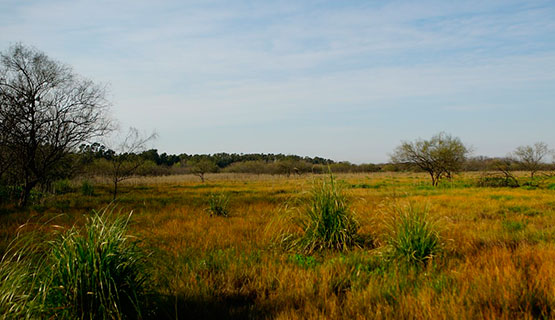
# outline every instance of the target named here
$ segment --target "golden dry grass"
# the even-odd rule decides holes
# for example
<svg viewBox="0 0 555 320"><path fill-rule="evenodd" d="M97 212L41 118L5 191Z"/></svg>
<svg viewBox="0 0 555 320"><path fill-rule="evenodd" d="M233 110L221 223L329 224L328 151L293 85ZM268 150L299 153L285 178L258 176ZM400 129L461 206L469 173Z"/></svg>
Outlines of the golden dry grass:
<svg viewBox="0 0 555 320"><path fill-rule="evenodd" d="M346 184L353 208L362 224L359 233L373 240L373 244L344 253L326 251L307 256L280 248L273 240L280 227L272 224L283 211L284 205L306 198L315 176L290 177L223 174L208 175L204 185L195 176L177 176L153 178L135 178L124 183L118 206L123 212L133 209L132 233L140 236L154 253L156 277L161 297L161 314L168 318L186 318L371 319L474 319L555 318L555 191L543 187L535 190L473 187L477 174L465 174L439 188L430 188L427 175L412 173L375 173L337 176ZM394 204L410 202L427 203L431 213L439 222L444 252L427 265L415 267L400 266L386 258L386 227L383 222ZM68 225L78 220L92 208L98 208L110 202L109 185L96 185L97 195L93 197L72 193L51 198L28 212L3 213L1 235L6 242L21 222L65 214L55 219L56 223ZM210 216L206 211L208 194L224 191L230 195L230 217Z"/></svg>

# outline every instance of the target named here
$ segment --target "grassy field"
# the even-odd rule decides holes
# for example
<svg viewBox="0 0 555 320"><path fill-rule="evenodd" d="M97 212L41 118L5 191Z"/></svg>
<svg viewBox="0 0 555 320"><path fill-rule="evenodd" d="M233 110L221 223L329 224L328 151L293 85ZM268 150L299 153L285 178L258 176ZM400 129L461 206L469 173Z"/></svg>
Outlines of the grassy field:
<svg viewBox="0 0 555 320"><path fill-rule="evenodd" d="M477 174L464 174L435 188L431 187L427 175L414 173L376 173L336 176L336 182L342 186L359 225L360 243L343 251L329 249L309 251L283 247L279 239L284 231L303 233L288 216L304 210L315 182L326 176L285 177L281 176L217 174L208 175L203 185L195 176L176 176L132 179L123 184L115 210L126 216L133 210L129 232L143 241L141 245L150 253L152 281L157 303L152 305L159 318L214 318L331 319L402 318L433 319L555 318L555 179L544 180L539 187L507 188L476 188ZM9 206L3 207L0 222L0 252L4 251L23 223L29 224L24 230L53 225L63 229L82 224L92 211L107 206L111 202L110 185L95 181L93 195L82 195L80 182L74 181L67 193L48 197L23 212ZM427 212L427 219L439 236L437 250L422 263L409 263L395 258L392 248L392 223L401 211L411 206ZM210 195L224 193L229 200L227 217L213 214L208 210Z"/></svg>

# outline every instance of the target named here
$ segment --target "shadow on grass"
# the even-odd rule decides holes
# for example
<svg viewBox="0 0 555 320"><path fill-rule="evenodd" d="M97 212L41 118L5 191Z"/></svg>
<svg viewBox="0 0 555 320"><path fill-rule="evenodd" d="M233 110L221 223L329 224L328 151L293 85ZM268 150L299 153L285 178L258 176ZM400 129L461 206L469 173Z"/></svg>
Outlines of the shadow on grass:
<svg viewBox="0 0 555 320"><path fill-rule="evenodd" d="M222 295L215 297L201 297L167 296L159 297L158 309L156 313L156 319L261 319L272 318L275 313L280 308L264 304L256 303L256 294L252 293L250 294L234 294Z"/></svg>

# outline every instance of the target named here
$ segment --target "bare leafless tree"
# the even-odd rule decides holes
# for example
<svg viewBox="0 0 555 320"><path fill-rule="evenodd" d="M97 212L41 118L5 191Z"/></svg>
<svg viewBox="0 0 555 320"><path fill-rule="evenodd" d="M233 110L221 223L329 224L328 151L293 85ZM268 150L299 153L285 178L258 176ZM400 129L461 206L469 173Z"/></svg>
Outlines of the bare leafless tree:
<svg viewBox="0 0 555 320"><path fill-rule="evenodd" d="M64 157L70 152L76 150L79 144L107 133L112 127L107 115L109 104L105 97L106 93L105 88L75 74L69 66L54 60L36 49L17 44L0 54L0 145L3 162L8 164L12 173L16 176L16 183L22 186L20 205L26 205L32 188L50 178L49 176ZM7 169L3 166L1 173L5 174Z"/></svg>
<svg viewBox="0 0 555 320"><path fill-rule="evenodd" d="M538 142L533 145L520 146L513 152L514 156L519 163L525 170L530 171L530 178L533 179L535 174L540 170L543 163L545 159L551 152L548 147L548 145L542 142Z"/></svg>
<svg viewBox="0 0 555 320"><path fill-rule="evenodd" d="M108 161L107 167L102 170L109 176L113 185L113 199L116 200L118 192L118 187L119 183L133 176L141 166L145 163L145 159L138 154L145 150L148 142L156 138L157 134L153 133L148 136L140 133L136 128L131 127L125 136L115 147L110 148L116 152Z"/></svg>

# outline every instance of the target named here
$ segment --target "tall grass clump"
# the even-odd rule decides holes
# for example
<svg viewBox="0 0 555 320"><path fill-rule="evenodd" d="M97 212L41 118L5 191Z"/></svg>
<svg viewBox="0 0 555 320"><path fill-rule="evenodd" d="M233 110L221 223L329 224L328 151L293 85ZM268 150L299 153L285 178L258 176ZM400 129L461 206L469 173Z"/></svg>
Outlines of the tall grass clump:
<svg viewBox="0 0 555 320"><path fill-rule="evenodd" d="M308 201L295 210L297 213L292 220L293 224L301 231L300 235L290 234L283 235L282 240L287 247L292 248L297 248L306 253L311 253L318 250L329 249L344 251L359 244L361 240L357 232L359 228L359 224L356 219L354 213L349 206L349 201L342 186L336 182L332 174L330 174L329 179L324 179L320 181L315 181L309 197Z"/></svg>
<svg viewBox="0 0 555 320"><path fill-rule="evenodd" d="M85 319L135 319L145 317L144 310L149 292L149 271L147 265L147 256L134 238L127 234L129 217L114 216L110 210L105 210L100 213L95 213L87 219L86 225L82 228L73 227L45 243L43 253L24 258L29 250L26 245L18 248L10 259L3 260L0 268L2 279L11 283L12 291L1 285L0 312L3 317L11 317L12 312L9 308L28 318ZM17 300L21 300L21 310L17 309Z"/></svg>
<svg viewBox="0 0 555 320"><path fill-rule="evenodd" d="M207 210L212 215L228 217L229 213L229 195L225 193L211 193L208 198L208 204L209 206Z"/></svg>
<svg viewBox="0 0 555 320"><path fill-rule="evenodd" d="M403 206L396 206L390 219L387 226L388 232L386 241L389 246L391 256L396 260L406 262L409 264L419 264L426 263L440 253L441 249L441 240L436 221L430 216L428 207L410 203Z"/></svg>
<svg viewBox="0 0 555 320"><path fill-rule="evenodd" d="M43 259L40 259L42 251L41 244L37 245L36 237L23 236L19 236L15 240L11 242L0 261L0 319L22 319L37 318L41 311L42 304L37 293L39 286L37 275L43 265Z"/></svg>

